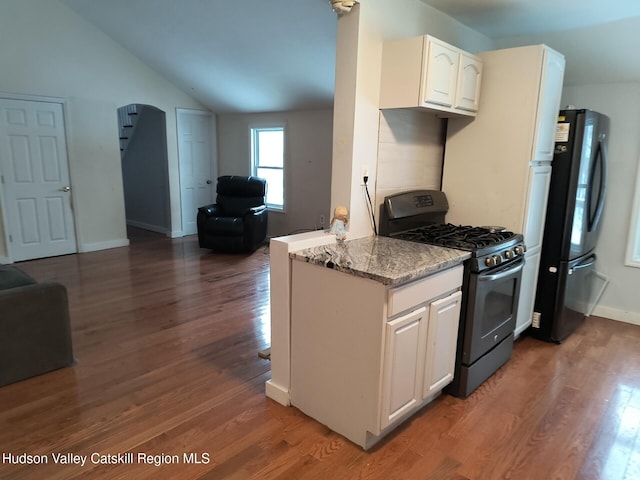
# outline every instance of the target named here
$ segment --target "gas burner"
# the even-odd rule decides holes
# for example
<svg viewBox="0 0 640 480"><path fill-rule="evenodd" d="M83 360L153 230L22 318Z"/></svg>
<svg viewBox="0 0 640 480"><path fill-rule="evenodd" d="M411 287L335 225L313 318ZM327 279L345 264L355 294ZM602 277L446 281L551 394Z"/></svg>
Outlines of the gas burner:
<svg viewBox="0 0 640 480"><path fill-rule="evenodd" d="M498 245L512 238L517 234L506 230L497 231L489 228L482 227L462 226L450 224L435 224L431 225L426 225L395 234L395 238L424 243L428 243L471 251L485 248L494 245Z"/></svg>
<svg viewBox="0 0 640 480"><path fill-rule="evenodd" d="M513 262L523 255L526 249L523 243L523 236L507 230L496 231L489 228L457 225L445 223L440 223L424 225L395 233L391 235L393 238L415 242L463 250L471 252L470 269L475 272L479 272Z"/></svg>

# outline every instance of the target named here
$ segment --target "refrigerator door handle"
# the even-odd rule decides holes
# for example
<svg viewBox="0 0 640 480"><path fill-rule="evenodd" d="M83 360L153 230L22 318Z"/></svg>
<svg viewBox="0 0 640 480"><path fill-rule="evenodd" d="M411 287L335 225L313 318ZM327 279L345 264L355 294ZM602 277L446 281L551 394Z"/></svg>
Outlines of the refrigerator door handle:
<svg viewBox="0 0 640 480"><path fill-rule="evenodd" d="M595 252L582 262L568 270L568 275L571 275L576 271L590 267L595 264L597 258Z"/></svg>
<svg viewBox="0 0 640 480"><path fill-rule="evenodd" d="M592 191L594 175L597 163L599 163L600 171L600 183L599 187L597 205L593 214L589 220L589 226L588 224L589 231L593 231L597 226L600 220L604 206L604 200L606 185L607 168L606 165L607 161L606 146L603 140L599 140L596 152L596 161L593 166L591 174L591 187L589 190L589 195L593 195Z"/></svg>

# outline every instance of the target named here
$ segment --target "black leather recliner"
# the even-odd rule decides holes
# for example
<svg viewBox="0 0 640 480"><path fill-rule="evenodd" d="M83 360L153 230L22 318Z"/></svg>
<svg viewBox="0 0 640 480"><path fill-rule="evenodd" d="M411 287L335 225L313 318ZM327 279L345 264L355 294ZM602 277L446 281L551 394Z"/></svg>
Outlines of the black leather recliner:
<svg viewBox="0 0 640 480"><path fill-rule="evenodd" d="M253 252L266 239L268 214L265 202L266 180L258 177L248 176L222 176L218 178L216 203L198 208L197 220L199 247L224 252Z"/></svg>

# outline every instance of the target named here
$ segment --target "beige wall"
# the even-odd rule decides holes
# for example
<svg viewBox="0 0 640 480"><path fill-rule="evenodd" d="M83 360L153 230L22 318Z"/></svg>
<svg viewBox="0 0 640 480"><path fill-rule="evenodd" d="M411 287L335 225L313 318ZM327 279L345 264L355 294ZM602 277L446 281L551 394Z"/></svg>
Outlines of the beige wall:
<svg viewBox="0 0 640 480"><path fill-rule="evenodd" d="M318 110L251 114L223 114L218 116L218 162L220 175L248 175L250 171L250 140L249 131L252 126L266 126L270 124L284 124L286 129L285 164L285 212L269 212L269 222L268 235L272 237L320 227L320 215L324 215L326 224L330 219L331 163L331 153L333 122L333 111L329 109Z"/></svg>
<svg viewBox="0 0 640 480"><path fill-rule="evenodd" d="M0 3L0 63L2 67L0 78L0 94L56 97L65 101L65 117L76 226L79 250L84 251L127 245L116 113L117 107L132 103L152 104L167 113L168 148L173 231L181 230L179 180L175 112L176 107L203 109L201 105L150 69L108 37L56 0L5 0ZM5 238L4 226L0 223L0 238ZM2 249L0 257L6 256L6 249Z"/></svg>

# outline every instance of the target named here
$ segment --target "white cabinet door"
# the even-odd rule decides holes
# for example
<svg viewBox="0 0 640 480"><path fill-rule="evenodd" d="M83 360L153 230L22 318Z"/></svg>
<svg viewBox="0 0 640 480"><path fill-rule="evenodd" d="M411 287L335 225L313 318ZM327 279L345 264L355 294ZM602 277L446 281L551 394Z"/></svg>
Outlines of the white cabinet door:
<svg viewBox="0 0 640 480"><path fill-rule="evenodd" d="M541 254L539 249L537 252L529 252L526 256L521 281L521 287L516 320L515 335L518 336L531 325L535 299L540 260Z"/></svg>
<svg viewBox="0 0 640 480"><path fill-rule="evenodd" d="M552 167L547 165L530 168L527 194L528 194L524 219L523 232L525 244L528 250L535 250L540 248L542 244L546 214Z"/></svg>
<svg viewBox="0 0 640 480"><path fill-rule="evenodd" d="M424 306L414 311L386 323L382 400L381 427L383 429L416 407L422 398L420 389L419 380L423 372L418 370L422 363L418 360L424 358L425 339L426 335L427 311Z"/></svg>
<svg viewBox="0 0 640 480"><path fill-rule="evenodd" d="M458 291L445 298L432 302L429 308L429 321L427 354L423 387L423 398L438 392L453 380L455 364L458 330L459 325L462 293Z"/></svg>
<svg viewBox="0 0 640 480"><path fill-rule="evenodd" d="M428 39L428 48L425 49L427 57L424 64L423 102L430 103L447 107L453 107L456 96L456 90L459 60L459 54L457 50L444 43L430 37Z"/></svg>
<svg viewBox="0 0 640 480"><path fill-rule="evenodd" d="M532 160L549 161L553 160L553 153L555 142L555 133L562 91L565 63L564 56L545 47L543 54L543 63L536 122L533 156Z"/></svg>
<svg viewBox="0 0 640 480"><path fill-rule="evenodd" d="M482 62L477 58L465 53L460 53L459 58L458 78L454 108L475 112L478 112L480 93L480 89L482 73Z"/></svg>

